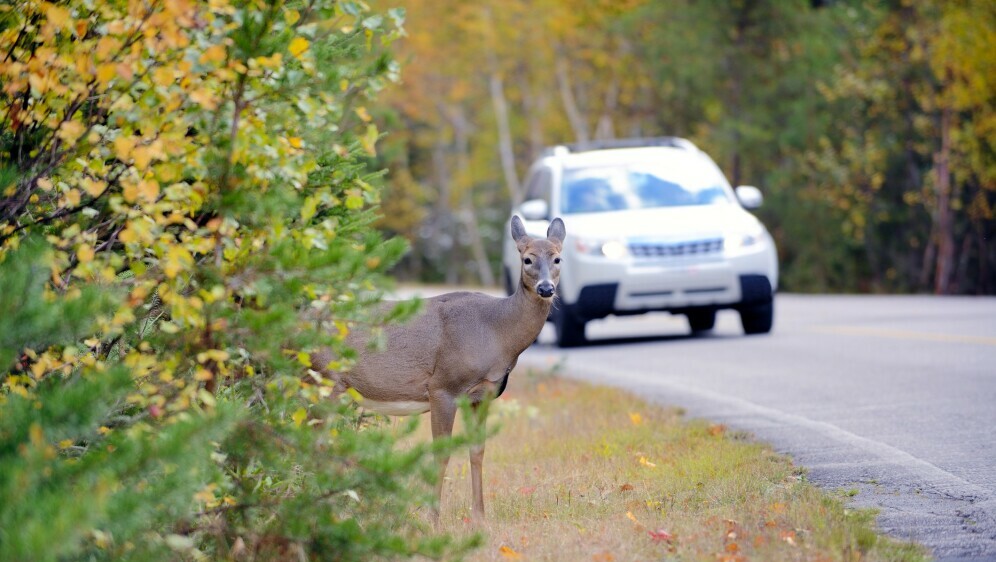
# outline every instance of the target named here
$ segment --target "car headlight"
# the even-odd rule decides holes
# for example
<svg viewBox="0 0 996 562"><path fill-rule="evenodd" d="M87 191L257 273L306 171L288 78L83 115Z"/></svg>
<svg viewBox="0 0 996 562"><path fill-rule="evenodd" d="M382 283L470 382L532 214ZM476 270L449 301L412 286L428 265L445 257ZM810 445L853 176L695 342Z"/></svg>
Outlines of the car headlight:
<svg viewBox="0 0 996 562"><path fill-rule="evenodd" d="M727 250L736 251L752 247L758 244L762 241L763 231L759 229L754 231L735 233L725 236L724 246Z"/></svg>
<svg viewBox="0 0 996 562"><path fill-rule="evenodd" d="M607 240L575 238L575 248L581 253L591 255L600 255L612 259L618 259L629 255L628 245L623 240Z"/></svg>

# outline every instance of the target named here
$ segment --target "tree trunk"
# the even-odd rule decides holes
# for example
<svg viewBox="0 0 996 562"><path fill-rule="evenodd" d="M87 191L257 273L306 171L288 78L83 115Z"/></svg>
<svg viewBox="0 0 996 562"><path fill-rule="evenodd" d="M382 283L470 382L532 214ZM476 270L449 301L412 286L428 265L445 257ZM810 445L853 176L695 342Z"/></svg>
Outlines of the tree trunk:
<svg viewBox="0 0 996 562"><path fill-rule="evenodd" d="M506 186L513 206L517 206L521 201L522 195L516 169L513 143L508 112L508 106L504 91L503 79L497 68L493 68L489 79L490 93L495 114L495 118L498 131L499 153Z"/></svg>
<svg viewBox="0 0 996 562"><path fill-rule="evenodd" d="M614 124L612 118L618 104L619 90L620 88L618 76L614 73L607 91L604 106L596 126L595 135L595 139L612 139L616 137Z"/></svg>
<svg viewBox="0 0 996 562"><path fill-rule="evenodd" d="M556 77L561 98L569 121L574 132L575 138L578 143L585 143L589 141L590 137L585 119L578 108L570 80L568 65L564 56L558 54L556 64Z"/></svg>
<svg viewBox="0 0 996 562"><path fill-rule="evenodd" d="M951 206L950 133L952 125L952 110L948 107L943 107L940 120L941 146L935 157L937 200L936 220L938 241L934 288L936 294L948 294L952 291L950 285L954 260L955 245L953 227L953 210Z"/></svg>
<svg viewBox="0 0 996 562"><path fill-rule="evenodd" d="M431 220L431 245L428 249L427 255L434 263L444 266L444 279L447 284L455 284L458 279L458 271L456 266L454 236L451 228L453 221L450 207L451 177L447 160L447 149L443 131L438 131L432 152L433 172L438 190L434 216ZM440 106L439 110L441 114L446 115L445 109Z"/></svg>
<svg viewBox="0 0 996 562"><path fill-rule="evenodd" d="M546 102L545 98L536 94L534 83L530 81L526 69L521 69L518 75L519 89L523 97L523 105L528 123L529 139L530 159L535 159L539 157L544 147L543 131L541 117Z"/></svg>
<svg viewBox="0 0 996 562"><path fill-rule="evenodd" d="M481 236L473 201L472 185L468 185L462 190L459 219L465 228L466 241L463 236L457 236L460 241L466 243L470 248L476 266L478 281L485 286L494 286L496 282ZM465 115L462 107L457 107L447 114L454 131L454 139L457 156L457 176L470 184L472 176L470 168L469 148L470 124Z"/></svg>

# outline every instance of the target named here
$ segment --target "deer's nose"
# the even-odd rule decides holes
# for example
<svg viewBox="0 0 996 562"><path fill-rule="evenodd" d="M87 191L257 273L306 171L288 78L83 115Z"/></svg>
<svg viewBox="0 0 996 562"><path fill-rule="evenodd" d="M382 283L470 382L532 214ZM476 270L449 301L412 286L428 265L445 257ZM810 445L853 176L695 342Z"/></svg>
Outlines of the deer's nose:
<svg viewBox="0 0 996 562"><path fill-rule="evenodd" d="M555 289L554 284L550 281L542 281L536 286L536 291L540 296L545 298L553 296Z"/></svg>

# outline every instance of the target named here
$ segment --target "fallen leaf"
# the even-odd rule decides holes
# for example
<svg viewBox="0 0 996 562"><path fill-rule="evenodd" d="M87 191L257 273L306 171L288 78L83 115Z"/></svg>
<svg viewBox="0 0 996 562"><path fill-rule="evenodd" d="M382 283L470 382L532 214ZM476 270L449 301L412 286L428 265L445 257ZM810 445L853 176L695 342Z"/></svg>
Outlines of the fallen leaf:
<svg viewBox="0 0 996 562"><path fill-rule="evenodd" d="M659 529L655 531L653 530L648 531L648 533L654 542L671 542L673 539L673 535L672 535L664 529Z"/></svg>
<svg viewBox="0 0 996 562"><path fill-rule="evenodd" d="M708 433L713 436L720 436L724 434L727 428L724 424L713 424L708 427Z"/></svg>
<svg viewBox="0 0 996 562"><path fill-rule="evenodd" d="M522 559L522 555L517 552L513 549L503 544L499 549L501 556L507 559L516 560Z"/></svg>

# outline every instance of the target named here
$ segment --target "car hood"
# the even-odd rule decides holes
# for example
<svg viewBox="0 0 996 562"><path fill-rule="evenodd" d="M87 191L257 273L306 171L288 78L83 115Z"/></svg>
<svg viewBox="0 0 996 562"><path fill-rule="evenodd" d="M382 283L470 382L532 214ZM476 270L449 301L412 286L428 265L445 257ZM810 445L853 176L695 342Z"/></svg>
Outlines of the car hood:
<svg viewBox="0 0 996 562"><path fill-rule="evenodd" d="M713 237L756 231L763 228L754 216L735 205L707 205L703 206L692 206L567 215L562 217L569 237L574 237L607 240L614 239L639 240L684 240ZM543 220L542 232L530 232L534 235L545 235L546 224ZM537 224L535 228L540 229L541 225Z"/></svg>

